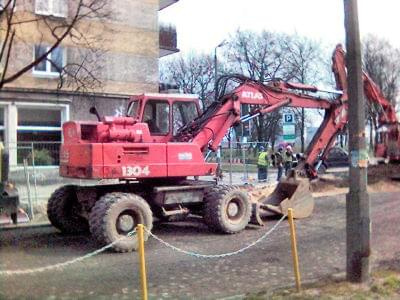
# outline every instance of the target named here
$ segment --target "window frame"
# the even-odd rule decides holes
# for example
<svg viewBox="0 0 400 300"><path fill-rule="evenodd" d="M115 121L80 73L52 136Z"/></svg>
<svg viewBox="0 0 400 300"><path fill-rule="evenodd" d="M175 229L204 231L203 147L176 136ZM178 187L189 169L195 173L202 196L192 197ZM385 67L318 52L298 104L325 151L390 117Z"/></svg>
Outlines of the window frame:
<svg viewBox="0 0 400 300"><path fill-rule="evenodd" d="M174 101L171 106L172 110L171 109L172 119L172 135L175 136L176 136L174 124L175 118L174 109L175 105L179 105L185 103L185 104L194 105L194 107L196 111L196 115L194 119L193 120L199 116L199 112L198 107L195 101Z"/></svg>
<svg viewBox="0 0 400 300"><path fill-rule="evenodd" d="M46 69L45 71L40 70L36 70L34 69L38 66L37 65L33 66L32 70L32 74L36 77L52 78L56 78L60 76L61 72L57 72L51 71L52 65L52 63L50 62L53 51L58 48L61 49L62 57L62 68L65 67L66 63L66 49L62 47L59 46L49 53L45 59ZM36 55L35 57L36 52L36 48L37 46L41 47L45 47L45 52L46 52L51 48L50 46L38 45L33 45L33 58L34 62L36 59ZM37 63L40 64L41 62Z"/></svg>
<svg viewBox="0 0 400 300"><path fill-rule="evenodd" d="M48 16L52 16L62 18L67 18L68 14L68 1L64 0L35 0L35 14L39 15ZM64 14L55 12L54 7L55 7L54 2L57 1L63 1L65 6L65 10ZM48 11L45 11L38 9L39 4L38 6L39 1L46 1L47 3L49 8Z"/></svg>
<svg viewBox="0 0 400 300"><path fill-rule="evenodd" d="M143 119L145 118L145 114L146 108L149 102L162 103L167 105L168 109L168 119L167 117L168 123L168 131L164 132L159 132L161 133L156 132L152 132L149 127L151 137L152 136L166 136L170 134L171 130L171 107L170 102L166 99L162 99L150 98L149 100L148 98L143 106L143 111L142 122L147 122Z"/></svg>
<svg viewBox="0 0 400 300"><path fill-rule="evenodd" d="M0 0L0 12L5 10L5 3L9 0ZM11 0L10 5L10 7L6 8L10 10L13 5L13 4L15 1L16 0ZM17 4L16 6L15 4L14 9L14 13L16 10Z"/></svg>

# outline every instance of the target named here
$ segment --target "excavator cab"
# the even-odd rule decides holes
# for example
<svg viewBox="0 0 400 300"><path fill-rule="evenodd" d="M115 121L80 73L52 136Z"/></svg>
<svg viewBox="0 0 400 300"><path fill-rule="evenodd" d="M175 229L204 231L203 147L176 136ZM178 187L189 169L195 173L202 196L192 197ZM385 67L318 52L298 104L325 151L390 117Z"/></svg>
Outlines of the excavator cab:
<svg viewBox="0 0 400 300"><path fill-rule="evenodd" d="M200 111L198 99L195 95L165 94L145 94L137 96L133 96L127 110L127 116L135 118L138 122L147 123L151 135L156 142L169 142L176 135L180 128L199 116Z"/></svg>

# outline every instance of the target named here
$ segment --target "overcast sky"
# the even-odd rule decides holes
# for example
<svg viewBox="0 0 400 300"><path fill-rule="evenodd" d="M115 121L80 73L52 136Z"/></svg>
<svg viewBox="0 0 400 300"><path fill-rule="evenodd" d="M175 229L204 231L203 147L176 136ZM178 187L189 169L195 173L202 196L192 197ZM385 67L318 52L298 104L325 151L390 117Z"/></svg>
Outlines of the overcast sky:
<svg viewBox="0 0 400 300"><path fill-rule="evenodd" d="M180 1L160 12L160 22L176 24L178 36L178 47L184 53L192 50L210 52L223 40L239 28L260 31L264 29L289 33L298 33L326 43L334 45L339 42L344 42L344 31L343 0L180 0ZM400 0L358 0L361 35L373 33L386 38L396 47L400 47Z"/></svg>

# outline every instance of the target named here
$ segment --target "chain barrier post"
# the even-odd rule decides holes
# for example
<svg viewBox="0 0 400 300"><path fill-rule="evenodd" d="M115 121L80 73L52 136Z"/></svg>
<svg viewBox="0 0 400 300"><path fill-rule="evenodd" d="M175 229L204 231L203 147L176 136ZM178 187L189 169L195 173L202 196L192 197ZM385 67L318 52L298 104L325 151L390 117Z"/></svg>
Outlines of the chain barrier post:
<svg viewBox="0 0 400 300"><path fill-rule="evenodd" d="M138 249L140 268L141 287L142 291L142 300L146 300L148 299L147 290L147 283L146 272L145 263L144 242L144 225L142 224L138 224L137 227L138 237L138 241L139 245Z"/></svg>
<svg viewBox="0 0 400 300"><path fill-rule="evenodd" d="M295 230L295 226L293 218L293 209L289 207L288 212L288 218L290 226L291 242L292 254L293 260L293 264L295 276L297 292L301 292L301 280L300 276L299 265L297 249L296 235Z"/></svg>

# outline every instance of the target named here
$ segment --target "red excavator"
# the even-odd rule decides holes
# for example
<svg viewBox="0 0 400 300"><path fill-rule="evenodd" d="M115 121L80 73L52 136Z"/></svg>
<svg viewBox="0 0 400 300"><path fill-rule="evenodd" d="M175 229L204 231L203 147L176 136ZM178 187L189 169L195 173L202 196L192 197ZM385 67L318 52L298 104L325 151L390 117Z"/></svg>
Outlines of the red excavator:
<svg viewBox="0 0 400 300"><path fill-rule="evenodd" d="M369 102L372 108L377 111L378 119L378 139L374 151L375 157L382 158L387 158L391 162L400 162L400 124L397 118L395 109L387 99L383 95L379 88L368 75L364 70L363 72L363 79L364 95ZM348 95L347 76L345 64L345 53L341 44L337 45L332 58L333 62L332 69L335 76L337 89L343 91L343 94L341 98L347 101Z"/></svg>
<svg viewBox="0 0 400 300"><path fill-rule="evenodd" d="M200 115L198 99L186 95L162 94L145 94L132 97L125 117L99 117L97 122L70 121L63 124L64 141L60 152L60 176L87 179L117 179L120 183L91 186L64 186L54 192L48 201L48 216L51 223L63 232L72 232L90 230L100 243L107 244L117 240L135 228L136 224L141 223L151 230L154 215L167 220L171 216L193 214L203 216L205 222L211 229L226 233L235 233L245 229L253 216L257 220L261 209L284 213L288 206L294 205L299 217L310 215L314 203L306 180L291 178L282 183L286 188L263 209L256 203L252 204L247 194L240 188L216 184L212 181L192 180L187 177L195 176L216 175L217 164L206 162L203 154L207 149L215 151L231 126L263 113L267 113L284 106L325 109L330 117L326 128L335 127L330 135L338 130L334 117L343 107L340 103L308 95L307 92L317 92L318 88L275 80L266 84L254 81L239 75L221 77L218 86L220 87L218 100L213 103ZM112 247L117 251L130 251L136 248L136 238L130 237L118 241ZM248 115L240 117L242 104L251 104L259 107ZM238 86L228 93L223 89L232 81ZM299 206L308 208L300 215L301 208L296 209L298 202L308 202ZM327 141L318 143L323 148L327 146Z"/></svg>
<svg viewBox="0 0 400 300"><path fill-rule="evenodd" d="M217 100L200 114L198 99L187 95L171 94L145 94L131 97L126 116L122 117L100 117L94 108L90 111L98 117L98 122L69 121L63 124L64 141L60 153L60 176L72 178L114 180L119 182L92 186L82 186L70 185L59 188L51 196L48 203L48 216L51 223L63 232L89 231L102 245L114 242L113 249L120 252L133 251L137 245L136 237L125 237L140 222L150 231L152 227L153 216L166 220L174 216L185 216L191 214L201 216L210 229L224 233L235 233L244 229L249 223L262 224L261 217L272 213L285 214L288 207L293 207L297 218L306 217L312 213L314 203L309 188L308 179L302 179L295 175L300 173L312 178L316 176L315 163L324 157L334 142L336 136L347 124L347 95L345 87L345 78L339 78L343 93L333 100L320 98L316 93L320 91L314 86L286 82L276 79L263 84L240 75L226 75L218 79ZM216 151L230 127L258 116L278 109L284 106L320 109L326 110L324 120L309 146L304 159L292 176L280 182L273 193L261 201L254 202L246 191L237 186L217 185L215 181L197 180L198 176L216 175L217 164L206 162L204 154L207 150ZM249 104L256 108L245 116L241 115L242 104ZM234 85L232 91L226 89Z"/></svg>

